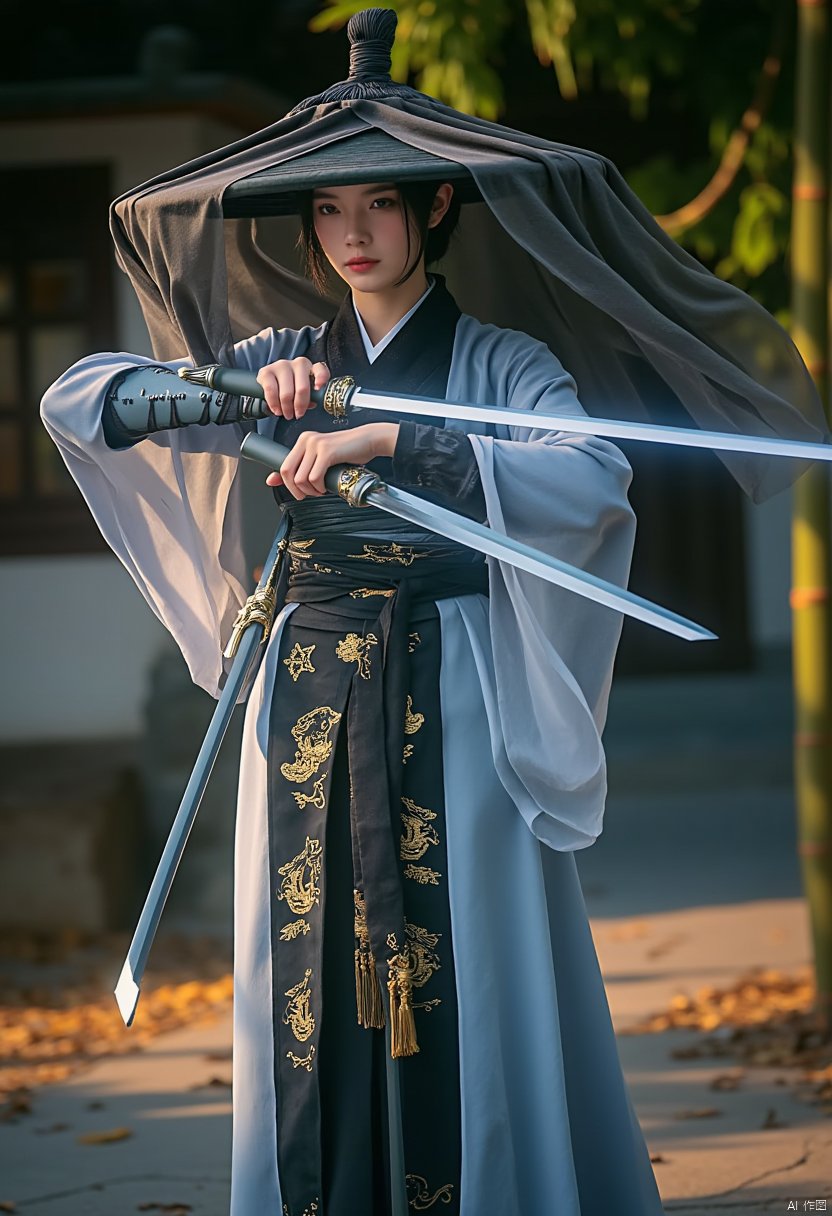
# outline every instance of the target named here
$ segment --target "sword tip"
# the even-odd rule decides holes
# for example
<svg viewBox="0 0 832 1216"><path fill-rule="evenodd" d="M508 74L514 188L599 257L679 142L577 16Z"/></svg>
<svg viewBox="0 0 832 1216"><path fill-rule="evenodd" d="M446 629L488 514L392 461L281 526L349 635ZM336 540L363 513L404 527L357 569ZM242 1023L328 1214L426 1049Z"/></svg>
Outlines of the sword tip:
<svg viewBox="0 0 832 1216"><path fill-rule="evenodd" d="M129 960L126 960L114 991L115 998L125 1026L129 1027L132 1023L137 1006L140 993L139 985L135 982Z"/></svg>

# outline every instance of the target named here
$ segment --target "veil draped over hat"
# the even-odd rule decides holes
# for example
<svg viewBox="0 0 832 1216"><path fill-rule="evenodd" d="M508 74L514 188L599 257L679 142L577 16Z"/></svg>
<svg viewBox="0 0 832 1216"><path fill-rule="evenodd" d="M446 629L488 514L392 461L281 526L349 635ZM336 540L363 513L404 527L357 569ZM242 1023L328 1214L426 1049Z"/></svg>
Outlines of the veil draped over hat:
<svg viewBox="0 0 832 1216"><path fill-rule="evenodd" d="M302 187L304 158L317 154L306 188L326 180L327 154L343 165L351 139L375 129L399 142L403 156L415 149L468 171L482 200L466 206L445 267L449 286L463 309L480 320L523 330L547 343L577 381L580 401L588 414L823 442L831 438L814 384L789 335L758 303L702 266L661 229L610 160L592 152L549 141L458 112L371 69L369 80L358 75L303 103L275 124L149 181L116 200L111 209L111 227L119 261L138 293L158 358L189 354L198 363L233 360L232 342L270 325L295 327L327 320L333 309L300 274L290 244L283 259L270 258L258 242L258 219L225 217L228 193L266 172L274 183L285 169L297 190ZM808 466L803 460L719 452L719 456L749 496L758 503L791 484ZM395 154L365 168L383 181L395 176ZM349 23L355 53L357 24L386 10L368 10ZM360 143L355 157L367 158Z"/></svg>

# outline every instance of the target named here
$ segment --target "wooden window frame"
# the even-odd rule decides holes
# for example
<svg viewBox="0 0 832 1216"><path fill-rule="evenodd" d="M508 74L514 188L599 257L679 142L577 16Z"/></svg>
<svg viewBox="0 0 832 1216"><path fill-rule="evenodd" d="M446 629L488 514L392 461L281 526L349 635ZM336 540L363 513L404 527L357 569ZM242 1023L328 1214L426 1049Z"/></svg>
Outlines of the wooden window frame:
<svg viewBox="0 0 832 1216"><path fill-rule="evenodd" d="M27 268L36 260L70 258L81 259L86 267L88 290L84 307L55 316L55 324L77 323L84 326L86 352L117 349L114 309L114 261L107 222L108 208L112 197L111 170L106 162L8 167L0 168L0 259L12 268L16 305L10 321L1 323L14 331L19 373L17 404L0 408L0 420L18 420L20 428L21 493L14 499L0 499L0 557L102 552L107 549L92 516L79 491L53 496L38 490L36 483L35 436L42 424L39 414L39 387L33 382L32 337L35 324L42 327L50 322L32 315L27 292Z"/></svg>

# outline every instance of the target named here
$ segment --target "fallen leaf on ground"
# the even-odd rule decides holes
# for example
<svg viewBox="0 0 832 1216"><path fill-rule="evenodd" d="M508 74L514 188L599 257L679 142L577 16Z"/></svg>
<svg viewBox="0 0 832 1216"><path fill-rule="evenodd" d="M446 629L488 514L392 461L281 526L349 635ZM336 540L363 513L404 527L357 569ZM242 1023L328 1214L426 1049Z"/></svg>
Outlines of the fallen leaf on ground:
<svg viewBox="0 0 832 1216"><path fill-rule="evenodd" d="M0 1212L9 1213L13 1213L17 1211L17 1207L15 1203L11 1201L0 1201Z"/></svg>
<svg viewBox="0 0 832 1216"><path fill-rule="evenodd" d="M34 1129L36 1134L42 1135L62 1132L70 1129L71 1125L63 1122L58 1122L46 1127L42 1127Z"/></svg>
<svg viewBox="0 0 832 1216"><path fill-rule="evenodd" d="M193 1090L198 1090L206 1088L232 1088L232 1083L231 1079L214 1076L205 1081L194 1084L190 1088Z"/></svg>
<svg viewBox="0 0 832 1216"><path fill-rule="evenodd" d="M719 1091L732 1091L738 1089L745 1074L742 1069L737 1072L720 1074L712 1079L708 1088Z"/></svg>
<svg viewBox="0 0 832 1216"><path fill-rule="evenodd" d="M649 1159L652 1164L666 1163L668 1159L660 1153L650 1155Z"/></svg>
<svg viewBox="0 0 832 1216"><path fill-rule="evenodd" d="M719 1108L711 1107L705 1107L701 1108L693 1108L675 1112L674 1117L678 1119L709 1118L719 1116L723 1113Z"/></svg>
<svg viewBox="0 0 832 1216"><path fill-rule="evenodd" d="M77 1137L78 1143L88 1145L96 1145L114 1143L132 1137L133 1133L129 1128L122 1127L98 1132L94 1132L81 1135Z"/></svg>
<svg viewBox="0 0 832 1216"><path fill-rule="evenodd" d="M769 1108L761 1125L761 1129L773 1129L787 1127L788 1123L779 1119L774 1108Z"/></svg>
<svg viewBox="0 0 832 1216"><path fill-rule="evenodd" d="M138 1204L137 1211L155 1211L167 1213L171 1216L185 1216L185 1214L193 1210L190 1204L184 1203L162 1204L153 1202L149 1203Z"/></svg>

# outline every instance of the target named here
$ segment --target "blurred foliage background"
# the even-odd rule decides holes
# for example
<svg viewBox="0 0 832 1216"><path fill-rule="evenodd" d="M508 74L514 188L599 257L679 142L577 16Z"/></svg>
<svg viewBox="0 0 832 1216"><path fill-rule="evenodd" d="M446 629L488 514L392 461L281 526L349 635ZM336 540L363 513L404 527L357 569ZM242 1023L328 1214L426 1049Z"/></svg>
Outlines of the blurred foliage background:
<svg viewBox="0 0 832 1216"><path fill-rule="evenodd" d="M632 188L679 242L718 274L746 290L787 324L785 258L788 251L794 36L794 4L787 0L660 0L392 0L399 19L392 74L455 107L496 121L504 118L512 100L506 85L507 50L513 40L522 39L547 75L551 93L575 110L592 107L600 98L621 103L633 129L659 121L667 141L635 163L625 164L612 152ZM329 0L309 24L314 31L340 28L365 0ZM676 210L696 200L689 215L671 217Z"/></svg>

